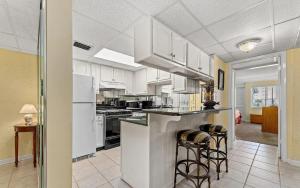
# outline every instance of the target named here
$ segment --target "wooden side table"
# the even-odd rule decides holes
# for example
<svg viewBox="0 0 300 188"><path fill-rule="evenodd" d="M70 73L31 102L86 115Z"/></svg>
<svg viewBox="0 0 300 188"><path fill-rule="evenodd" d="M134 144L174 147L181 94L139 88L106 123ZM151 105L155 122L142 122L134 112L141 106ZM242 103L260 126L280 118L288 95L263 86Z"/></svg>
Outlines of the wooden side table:
<svg viewBox="0 0 300 188"><path fill-rule="evenodd" d="M23 124L19 124L14 126L15 136L15 165L17 168L18 164L18 148L19 142L19 132L32 132L33 134L33 163L35 168L36 166L36 149L37 129L37 125L33 125L27 126Z"/></svg>

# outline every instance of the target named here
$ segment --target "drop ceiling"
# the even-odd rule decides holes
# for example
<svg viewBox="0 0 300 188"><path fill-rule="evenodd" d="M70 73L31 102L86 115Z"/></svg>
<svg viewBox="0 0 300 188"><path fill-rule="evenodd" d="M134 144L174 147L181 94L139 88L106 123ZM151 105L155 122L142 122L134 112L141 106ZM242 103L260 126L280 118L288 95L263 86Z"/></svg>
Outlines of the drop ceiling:
<svg viewBox="0 0 300 188"><path fill-rule="evenodd" d="M300 0L73 0L73 36L74 40L82 42L91 45L92 49L88 51L81 50L77 48L73 48L74 58L97 63L99 59L93 57L96 53L104 47L110 49L130 55L134 55L133 37L133 29L135 24L146 16L150 15L153 16L189 40L203 50L209 54L216 54L226 62L243 59L256 56L284 50L291 48L300 47L299 31L300 25ZM0 48L7 48L32 53L36 53L38 22L38 0L0 0ZM248 53L242 52L237 49L236 44L246 38L260 37L262 41L257 48Z"/></svg>

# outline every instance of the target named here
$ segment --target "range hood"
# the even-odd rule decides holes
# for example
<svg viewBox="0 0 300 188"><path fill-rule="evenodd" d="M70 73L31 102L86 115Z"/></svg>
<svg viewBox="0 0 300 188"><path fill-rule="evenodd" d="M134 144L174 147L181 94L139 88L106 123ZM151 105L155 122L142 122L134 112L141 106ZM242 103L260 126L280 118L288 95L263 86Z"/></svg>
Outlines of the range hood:
<svg viewBox="0 0 300 188"><path fill-rule="evenodd" d="M125 84L117 82L100 82L99 87L99 91L105 91L120 90L126 90L126 88Z"/></svg>

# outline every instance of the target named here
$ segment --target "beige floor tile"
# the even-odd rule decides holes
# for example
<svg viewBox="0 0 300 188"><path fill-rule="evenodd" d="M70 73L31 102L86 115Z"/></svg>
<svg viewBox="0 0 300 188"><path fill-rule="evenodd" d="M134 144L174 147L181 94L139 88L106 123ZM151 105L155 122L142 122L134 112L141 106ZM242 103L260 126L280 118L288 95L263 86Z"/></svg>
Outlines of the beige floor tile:
<svg viewBox="0 0 300 188"><path fill-rule="evenodd" d="M280 165L280 174L284 176L289 176L291 178L298 180L300 180L300 167L298 167L292 166L288 164L284 166Z"/></svg>
<svg viewBox="0 0 300 188"><path fill-rule="evenodd" d="M92 165L90 165L82 167L82 169L73 169L73 175L76 181L78 182L80 180L85 179L90 176L96 174L98 174L98 172L96 168Z"/></svg>
<svg viewBox="0 0 300 188"><path fill-rule="evenodd" d="M244 173L248 173L250 169L250 165L245 165L247 164L237 162L235 161L229 160L228 164L229 168L230 171L232 169L240 171Z"/></svg>
<svg viewBox="0 0 300 188"><path fill-rule="evenodd" d="M255 154L257 155L265 157L276 158L277 156L277 152L269 152L259 151Z"/></svg>
<svg viewBox="0 0 300 188"><path fill-rule="evenodd" d="M253 149L241 147L237 149L237 151L241 151L246 152L251 154L255 154L257 150L255 149Z"/></svg>
<svg viewBox="0 0 300 188"><path fill-rule="evenodd" d="M121 179L119 178L117 178L113 180L110 182L112 184L113 188L131 188L131 186L129 185Z"/></svg>
<svg viewBox="0 0 300 188"><path fill-rule="evenodd" d="M96 188L113 188L113 186L109 183L107 183L98 187Z"/></svg>
<svg viewBox="0 0 300 188"><path fill-rule="evenodd" d="M286 175L281 175L281 183L282 187L293 188L299 188L300 184L300 180L298 179L293 178L292 176Z"/></svg>
<svg viewBox="0 0 300 188"><path fill-rule="evenodd" d="M102 175L98 174L94 174L92 175L91 175L85 178L78 181L77 184L78 182L78 187L81 188L96 188L107 183L107 181Z"/></svg>
<svg viewBox="0 0 300 188"><path fill-rule="evenodd" d="M247 165L251 165L253 160L251 159L239 156L233 156L229 159L232 161L234 161L242 163Z"/></svg>
<svg viewBox="0 0 300 188"><path fill-rule="evenodd" d="M258 161L254 161L253 164L253 166L259 168L270 172L277 173L279 172L278 167L278 166L273 165Z"/></svg>
<svg viewBox="0 0 300 188"><path fill-rule="evenodd" d="M278 159L276 158L264 157L257 155L256 155L254 160L257 161L273 165L278 165Z"/></svg>
<svg viewBox="0 0 300 188"><path fill-rule="evenodd" d="M73 162L72 167L73 170L79 170L85 168L91 167L92 165L89 161L88 159L85 159L81 160L77 162Z"/></svg>
<svg viewBox="0 0 300 188"><path fill-rule="evenodd" d="M257 145L253 145L245 144L241 147L255 150L257 150L259 146Z"/></svg>
<svg viewBox="0 0 300 188"><path fill-rule="evenodd" d="M262 179L278 184L280 184L280 180L279 173L275 173L268 171L260 169L261 168L252 167L250 173L251 175L256 176Z"/></svg>
<svg viewBox="0 0 300 188"><path fill-rule="evenodd" d="M35 168L32 166L18 166L16 169L15 167L12 173L11 181L14 181L21 178L28 176L36 176L37 178L37 168Z"/></svg>
<svg viewBox="0 0 300 188"><path fill-rule="evenodd" d="M242 183L240 183L236 181L229 178L224 178L222 179L218 180L220 181L216 181L212 182L212 188L243 188L244 184Z"/></svg>
<svg viewBox="0 0 300 188"><path fill-rule="evenodd" d="M110 159L105 159L107 160L104 160L96 162L92 162L95 167L96 167L98 171L102 172L104 170L112 168L118 165L116 163Z"/></svg>
<svg viewBox="0 0 300 188"><path fill-rule="evenodd" d="M2 174L0 177L0 184L8 184L10 181L12 176L12 172L8 172L7 174Z"/></svg>
<svg viewBox="0 0 300 188"><path fill-rule="evenodd" d="M29 175L31 176L26 176L18 179L12 180L9 185L9 188L36 188L38 187L38 183L37 176L35 175Z"/></svg>
<svg viewBox="0 0 300 188"><path fill-rule="evenodd" d="M258 151L271 152L276 153L277 152L277 148L261 147L260 148L259 146Z"/></svg>
<svg viewBox="0 0 300 188"><path fill-rule="evenodd" d="M248 153L243 151L236 151L232 152L232 155L231 156L235 155L245 157L250 159L254 159L255 154Z"/></svg>
<svg viewBox="0 0 300 188"><path fill-rule="evenodd" d="M237 170L231 169L227 172L229 173L224 172L220 174L220 179L227 178L229 178L234 180L240 183L245 183L248 173L242 172Z"/></svg>
<svg viewBox="0 0 300 188"><path fill-rule="evenodd" d="M8 188L9 182L3 183L5 182L1 183L0 184L0 188Z"/></svg>
<svg viewBox="0 0 300 188"><path fill-rule="evenodd" d="M249 175L247 180L246 185L251 186L257 188L280 188L280 185L266 180L260 178L252 175Z"/></svg>
<svg viewBox="0 0 300 188"><path fill-rule="evenodd" d="M110 181L116 178L121 176L120 167L117 165L113 167L105 170L101 171L101 173L106 179Z"/></svg>

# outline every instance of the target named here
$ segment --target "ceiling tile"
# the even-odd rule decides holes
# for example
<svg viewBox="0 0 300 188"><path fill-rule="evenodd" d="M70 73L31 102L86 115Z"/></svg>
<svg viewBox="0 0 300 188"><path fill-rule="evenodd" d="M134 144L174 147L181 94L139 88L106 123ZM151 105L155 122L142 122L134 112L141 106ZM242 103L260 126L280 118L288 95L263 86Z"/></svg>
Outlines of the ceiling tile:
<svg viewBox="0 0 300 188"><path fill-rule="evenodd" d="M226 51L221 45L217 44L218 45L214 45L203 49L206 53L210 54L214 54L218 55L227 53Z"/></svg>
<svg viewBox="0 0 300 188"><path fill-rule="evenodd" d="M189 14L186 10L180 3L177 3L172 6L158 15L156 18L169 27L176 32L184 36L197 30L201 28L201 26L196 19L194 19L192 15Z"/></svg>
<svg viewBox="0 0 300 188"><path fill-rule="evenodd" d="M260 46L249 52L245 52L239 51L231 53L236 60L246 59L247 58L263 55L268 54L274 52L275 52L272 48L272 44L267 44L263 46Z"/></svg>
<svg viewBox="0 0 300 188"><path fill-rule="evenodd" d="M117 37L117 38L113 40L107 45L106 44L106 48L122 53L123 53L130 56L134 56L134 39L124 34L122 34Z"/></svg>
<svg viewBox="0 0 300 188"><path fill-rule="evenodd" d="M228 52L234 52L239 51L239 50L236 45L240 42L246 40L246 39L255 38L261 38L262 40L260 44L267 44L272 43L272 37L271 26L270 28L264 29L256 33L248 35L237 37L226 42L222 43L225 48Z"/></svg>
<svg viewBox="0 0 300 188"><path fill-rule="evenodd" d="M232 55L227 53L227 54L216 55L220 58L226 63L236 60L232 57Z"/></svg>
<svg viewBox="0 0 300 188"><path fill-rule="evenodd" d="M203 29L200 30L195 32L187 36L187 39L194 43L196 45L201 48L203 48L216 44L217 42L208 32Z"/></svg>
<svg viewBox="0 0 300 188"><path fill-rule="evenodd" d="M143 21L149 17L147 16L143 16L145 15L141 16L136 22L133 22L135 23L131 25L131 27L127 29L124 33L129 36L133 38L134 38L134 28L136 24Z"/></svg>
<svg viewBox="0 0 300 188"><path fill-rule="evenodd" d="M276 49L281 50L285 48L291 48L295 46L296 40L297 35L300 28L300 18L298 19L297 19L289 21L279 24L275 26L275 43Z"/></svg>
<svg viewBox="0 0 300 188"><path fill-rule="evenodd" d="M18 48L18 45L16 39L14 35L8 34L0 33L0 45L3 46L8 46L14 48Z"/></svg>
<svg viewBox="0 0 300 188"><path fill-rule="evenodd" d="M9 18L7 13L7 9L5 9L5 7L0 5L0 23L1 27L0 28L0 32L11 33L13 33L11 26L9 22Z"/></svg>
<svg viewBox="0 0 300 188"><path fill-rule="evenodd" d="M300 16L300 1L298 0L273 0L274 13L274 17L275 23L277 23L285 21Z"/></svg>
<svg viewBox="0 0 300 188"><path fill-rule="evenodd" d="M75 40L92 46L93 48L89 51L87 52L91 55L93 55L105 45L114 38L118 36L120 33L104 25L94 21L87 17L78 14L73 12L73 40Z"/></svg>
<svg viewBox="0 0 300 188"><path fill-rule="evenodd" d="M39 14L35 12L29 11L31 10L26 11L19 8L9 7L9 12L11 16L12 22L16 35L20 37L32 40L37 40L38 38L39 17Z"/></svg>
<svg viewBox="0 0 300 188"><path fill-rule="evenodd" d="M221 42L243 35L246 35L253 32L266 27L270 26L270 12L267 10L270 10L267 2L263 3L258 6L240 14L238 14L232 17L228 18L208 27L208 30Z"/></svg>
<svg viewBox="0 0 300 188"><path fill-rule="evenodd" d="M199 20L205 25L207 25L222 19L239 11L259 2L263 1L261 0L205 0L181 0Z"/></svg>
<svg viewBox="0 0 300 188"><path fill-rule="evenodd" d="M18 42L21 50L24 52L33 54L37 54L37 42L33 40L25 39L22 38L18 38Z"/></svg>
<svg viewBox="0 0 300 188"><path fill-rule="evenodd" d="M141 16L141 13L135 8L123 0L99 0L95 1L87 0L89 1L83 0L78 0L75 2L74 9L77 11L92 18L113 28L119 31L123 31L126 29L135 21Z"/></svg>
<svg viewBox="0 0 300 188"><path fill-rule="evenodd" d="M127 1L140 10L149 15L156 15L165 9L169 6L178 1L176 0L127 0Z"/></svg>

